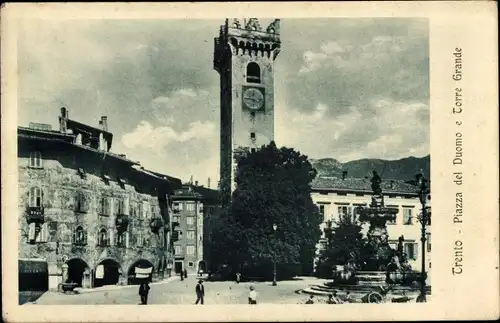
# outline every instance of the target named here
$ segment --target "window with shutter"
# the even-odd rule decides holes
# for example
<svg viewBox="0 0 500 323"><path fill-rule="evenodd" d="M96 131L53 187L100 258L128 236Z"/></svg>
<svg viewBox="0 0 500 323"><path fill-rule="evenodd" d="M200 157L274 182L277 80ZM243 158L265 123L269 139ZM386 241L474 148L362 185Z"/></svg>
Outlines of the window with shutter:
<svg viewBox="0 0 500 323"><path fill-rule="evenodd" d="M104 228L102 228L99 233L98 238L98 245L101 246L107 246L108 244L108 237L107 230Z"/></svg>
<svg viewBox="0 0 500 323"><path fill-rule="evenodd" d="M122 214L129 215L130 213L130 201L128 196L126 196L125 198L124 196L123 203L124 203L123 207L123 211L124 213Z"/></svg>
<svg viewBox="0 0 500 323"><path fill-rule="evenodd" d="M40 225L40 230L36 236L36 242L47 242L48 240L48 223L42 223L44 224ZM36 228L35 231L36 233Z"/></svg>
<svg viewBox="0 0 500 323"><path fill-rule="evenodd" d="M413 212L412 208L403 208L403 224L406 225L411 225L413 224L412 213Z"/></svg>
<svg viewBox="0 0 500 323"><path fill-rule="evenodd" d="M35 223L31 223L29 224L28 241L30 242L34 241L36 238L36 225Z"/></svg>
<svg viewBox="0 0 500 323"><path fill-rule="evenodd" d="M42 160L41 153L38 151L33 151L35 152L30 152L29 167L34 168L42 168Z"/></svg>
<svg viewBox="0 0 500 323"><path fill-rule="evenodd" d="M418 244L416 243L409 242L404 245L405 252L408 258L408 259L415 260L416 258L416 248Z"/></svg>
<svg viewBox="0 0 500 323"><path fill-rule="evenodd" d="M29 206L32 207L42 207L43 205L43 193L40 187L33 187L30 189L29 196Z"/></svg>
<svg viewBox="0 0 500 323"><path fill-rule="evenodd" d="M138 232L136 236L136 245L140 247L144 246L143 245L143 234L142 232Z"/></svg>
<svg viewBox="0 0 500 323"><path fill-rule="evenodd" d="M73 243L77 245L86 245L87 239L85 230L80 226L78 226L74 231L73 239Z"/></svg>
<svg viewBox="0 0 500 323"><path fill-rule="evenodd" d="M106 196L102 196L104 197L101 197L101 201L100 214L105 216L109 216L111 213L111 198Z"/></svg>

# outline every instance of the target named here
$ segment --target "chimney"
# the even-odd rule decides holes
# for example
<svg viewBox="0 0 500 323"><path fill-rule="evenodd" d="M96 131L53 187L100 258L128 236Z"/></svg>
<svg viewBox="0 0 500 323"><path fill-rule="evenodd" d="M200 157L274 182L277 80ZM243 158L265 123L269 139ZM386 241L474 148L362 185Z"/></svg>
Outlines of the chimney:
<svg viewBox="0 0 500 323"><path fill-rule="evenodd" d="M211 183L210 177L208 177L207 186L209 189L210 187L210 181Z"/></svg>
<svg viewBox="0 0 500 323"><path fill-rule="evenodd" d="M101 126L101 128L102 130L107 132L108 131L107 120L107 116L101 116L101 119L99 123Z"/></svg>
<svg viewBox="0 0 500 323"><path fill-rule="evenodd" d="M61 114L59 118L60 131L61 133L65 133L67 132L67 128L68 112L66 108L62 106L61 110Z"/></svg>
<svg viewBox="0 0 500 323"><path fill-rule="evenodd" d="M343 172L342 170L342 180L346 180L345 179L347 175L348 171L344 170Z"/></svg>
<svg viewBox="0 0 500 323"><path fill-rule="evenodd" d="M198 186L198 181L196 179L195 183L195 186Z"/></svg>

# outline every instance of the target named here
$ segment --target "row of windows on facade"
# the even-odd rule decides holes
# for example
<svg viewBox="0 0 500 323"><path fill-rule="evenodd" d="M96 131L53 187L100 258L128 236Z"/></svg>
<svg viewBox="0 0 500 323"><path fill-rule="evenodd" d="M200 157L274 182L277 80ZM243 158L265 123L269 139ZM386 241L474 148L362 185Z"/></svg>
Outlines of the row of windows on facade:
<svg viewBox="0 0 500 323"><path fill-rule="evenodd" d="M418 256L418 249L419 243L411 241L412 242L403 242L403 251L409 259L414 260L416 260ZM427 232L426 246L426 250L427 252L431 252L431 234ZM322 251L322 250L326 250L326 246L327 244L326 240L321 240L319 244L319 250ZM394 242L389 242L389 244L393 249L397 249L397 242L393 241Z"/></svg>
<svg viewBox="0 0 500 323"><path fill-rule="evenodd" d="M115 235L114 231L101 228L98 233L96 242L97 246L107 246L130 247L130 236L129 232L117 232ZM43 223L37 231L36 223L32 223L29 225L28 240L30 242L46 242L50 241L50 234L48 228L48 223ZM76 245L87 245L87 231L81 226L77 226L73 231L71 242ZM138 232L132 236L135 238L135 246L143 247L147 247L151 246L151 238L142 232ZM164 240L162 236L160 236L159 243L160 248L164 246Z"/></svg>
<svg viewBox="0 0 500 323"><path fill-rule="evenodd" d="M359 214L357 207L347 206L337 206L337 215L351 215L354 223L358 220ZM417 223L413 208L407 207L403 207L403 225L412 225ZM318 205L320 213L323 218L325 217L325 205L320 204ZM397 224L397 216L395 219L387 222L387 224ZM430 216L427 221L427 225L431 224Z"/></svg>
<svg viewBox="0 0 500 323"><path fill-rule="evenodd" d="M196 210L196 206L194 202L174 202L172 205L174 211L183 211L181 210L190 211L194 211ZM200 203L199 205L199 211L201 212L203 211L203 207Z"/></svg>
<svg viewBox="0 0 500 323"><path fill-rule="evenodd" d="M194 245L189 245L187 246L186 247L186 255L191 256L191 255L195 255L195 251L196 249ZM182 255L183 253L182 246L177 245L175 246L174 247L174 251L175 255Z"/></svg>
<svg viewBox="0 0 500 323"><path fill-rule="evenodd" d="M39 151L35 151L30 153L29 163L29 167L32 168L43 168L43 166L41 154ZM80 177L84 179L86 178L86 174L84 169L82 168L78 168L77 172ZM109 185L111 179L108 175L104 174L103 173L102 178L103 180L106 185ZM125 186L126 181L122 178L117 178L118 182L124 190Z"/></svg>
<svg viewBox="0 0 500 323"><path fill-rule="evenodd" d="M189 225L195 225L195 217L193 216L186 216L186 224ZM180 223L181 217L179 216L173 216L172 221ZM198 226L200 226L203 224L203 220L200 216L198 219Z"/></svg>
<svg viewBox="0 0 500 323"><path fill-rule="evenodd" d="M111 215L114 210L114 214L119 214L135 216L139 215L144 218L155 217L158 211L155 205L150 205L149 201L143 201L138 203L134 202L130 202L128 197L124 197L120 198L116 197L102 196L99 201L99 213L102 215ZM90 199L81 191L77 191L74 195L74 210L80 212L88 212L90 203ZM43 190L38 187L32 187L29 192L29 207L44 207L43 194ZM114 206L112 211L112 205Z"/></svg>

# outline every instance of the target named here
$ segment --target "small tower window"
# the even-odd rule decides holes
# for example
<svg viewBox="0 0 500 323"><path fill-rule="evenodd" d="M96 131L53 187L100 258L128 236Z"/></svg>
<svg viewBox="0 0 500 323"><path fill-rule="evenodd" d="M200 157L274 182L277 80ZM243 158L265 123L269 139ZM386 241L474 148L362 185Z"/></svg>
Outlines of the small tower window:
<svg viewBox="0 0 500 323"><path fill-rule="evenodd" d="M254 62L252 62L247 65L247 83L259 83L261 82L260 75L260 68L258 64Z"/></svg>
<svg viewBox="0 0 500 323"><path fill-rule="evenodd" d="M250 135L250 137L253 141L256 137L255 132L251 132Z"/></svg>

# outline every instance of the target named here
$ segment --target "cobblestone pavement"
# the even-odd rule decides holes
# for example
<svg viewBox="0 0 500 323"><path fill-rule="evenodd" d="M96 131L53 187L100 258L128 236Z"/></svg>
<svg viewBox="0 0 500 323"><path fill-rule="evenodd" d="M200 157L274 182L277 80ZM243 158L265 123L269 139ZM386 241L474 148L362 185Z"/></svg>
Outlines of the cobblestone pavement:
<svg viewBox="0 0 500 323"><path fill-rule="evenodd" d="M205 304L247 304L249 287L253 285L258 293L258 304L292 304L303 303L308 295L295 294L295 290L301 289L313 284L319 284L323 281L313 278L304 278L295 280L278 282L278 286L272 286L270 282L264 282L252 283L248 282L237 284L233 282L204 282L205 288ZM51 305L75 304L86 305L123 304L138 304L140 300L138 293L138 286L128 286L123 288L106 290L80 294L66 294L55 292L47 292L32 304ZM149 296L148 304L194 304L196 299L195 290L197 279L193 276L182 281L176 280L166 283L152 284Z"/></svg>

